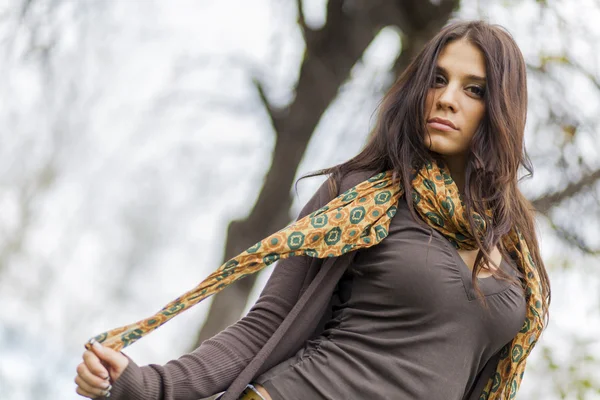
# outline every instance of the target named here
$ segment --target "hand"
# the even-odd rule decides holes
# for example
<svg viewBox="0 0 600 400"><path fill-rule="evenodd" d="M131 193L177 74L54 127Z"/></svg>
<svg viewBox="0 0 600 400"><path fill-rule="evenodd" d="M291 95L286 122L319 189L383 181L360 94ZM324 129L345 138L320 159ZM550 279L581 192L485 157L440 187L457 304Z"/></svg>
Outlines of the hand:
<svg viewBox="0 0 600 400"><path fill-rule="evenodd" d="M93 399L105 396L110 396L111 381L114 382L119 378L129 363L129 359L122 354L102 345L98 341L93 341L92 347L92 351L86 350L83 354L83 362L77 366L77 375L75 379L77 386L76 391L79 395Z"/></svg>

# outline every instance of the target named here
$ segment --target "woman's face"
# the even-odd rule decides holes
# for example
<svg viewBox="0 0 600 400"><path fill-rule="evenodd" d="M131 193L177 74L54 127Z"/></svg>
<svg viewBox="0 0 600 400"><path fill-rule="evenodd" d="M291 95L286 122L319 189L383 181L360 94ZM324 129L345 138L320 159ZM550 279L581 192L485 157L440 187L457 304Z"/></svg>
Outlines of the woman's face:
<svg viewBox="0 0 600 400"><path fill-rule="evenodd" d="M485 106L483 98L486 86L486 73L484 55L477 47L466 40L462 39L448 43L442 50L438 58L434 83L427 93L425 116L426 116L426 127L425 144L430 150L439 154L448 164L461 165L464 169L471 140L480 124L485 112Z"/></svg>

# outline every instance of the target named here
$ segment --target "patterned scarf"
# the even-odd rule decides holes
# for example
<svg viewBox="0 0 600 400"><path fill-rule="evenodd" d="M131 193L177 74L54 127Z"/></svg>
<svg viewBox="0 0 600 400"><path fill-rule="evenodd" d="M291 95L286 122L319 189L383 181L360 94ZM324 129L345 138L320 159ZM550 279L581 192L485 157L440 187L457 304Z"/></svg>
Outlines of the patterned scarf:
<svg viewBox="0 0 600 400"><path fill-rule="evenodd" d="M404 193L403 186L392 179L392 172L388 171L374 176L343 193L321 208L257 243L221 266L197 286L168 304L154 315L141 321L100 334L94 339L117 351L131 344L156 329L181 312L186 310L241 278L255 273L280 259L301 255L322 258L339 256L347 252L376 245L387 236L390 222L397 210L398 201ZM524 372L526 358L530 353L544 328L542 318L542 291L541 280L523 236L515 226L501 241L524 276L527 308L525 322L522 328L513 339L502 349L498 366L485 388L480 399L512 399L516 394ZM416 211L427 224L441 233L458 249L473 250L477 248L473 233L468 228L465 207L459 195L457 187L442 162L426 163L418 173L412 175L413 199ZM482 233L486 231L485 221L474 212L473 217Z"/></svg>

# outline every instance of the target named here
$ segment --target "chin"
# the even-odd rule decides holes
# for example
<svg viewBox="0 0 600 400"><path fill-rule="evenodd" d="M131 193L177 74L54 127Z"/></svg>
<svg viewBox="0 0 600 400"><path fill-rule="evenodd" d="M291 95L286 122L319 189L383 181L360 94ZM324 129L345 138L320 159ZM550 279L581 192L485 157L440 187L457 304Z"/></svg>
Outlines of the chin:
<svg viewBox="0 0 600 400"><path fill-rule="evenodd" d="M456 154L456 148L450 143L448 143L448 140L438 140L441 138L436 138L435 135L432 135L431 142L427 139L425 141L425 145L429 150L430 152L438 154L443 156L446 155L451 155Z"/></svg>

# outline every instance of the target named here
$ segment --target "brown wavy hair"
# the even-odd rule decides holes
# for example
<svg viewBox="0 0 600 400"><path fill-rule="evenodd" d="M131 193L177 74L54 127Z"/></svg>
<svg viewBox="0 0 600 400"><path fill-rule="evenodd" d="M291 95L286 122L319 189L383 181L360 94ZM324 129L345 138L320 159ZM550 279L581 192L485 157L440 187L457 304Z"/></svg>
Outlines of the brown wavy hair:
<svg viewBox="0 0 600 400"><path fill-rule="evenodd" d="M539 249L535 226L535 209L518 188L518 170L521 165L528 171L527 177L533 176L533 166L524 146L524 132L527 108L526 66L521 52L511 35L502 27L481 21L452 22L430 40L408 66L381 101L376 123L363 150L347 162L303 176L331 175L332 189L336 192L343 176L355 171L371 171L375 173L391 170L404 182L409 182L411 168L419 169L426 162L440 157L428 150L424 142L426 95L434 83L437 59L444 46L453 41L464 39L479 48L485 57L486 68L485 115L471 142L465 175L465 187L463 195L469 223L473 232L477 231L472 215L473 210L484 218L488 227L482 240L476 237L479 249L472 274L473 284L481 300L486 303L477 283L477 275L483 266L483 258L491 265L490 251L497 245L504 256L508 255L500 240L516 225L524 236L542 280L543 318L547 323L550 300L550 283ZM405 185L406 200L413 216L418 220L413 206L411 185ZM515 280L498 268L491 273L499 279ZM492 218L486 216L485 209L492 209Z"/></svg>

